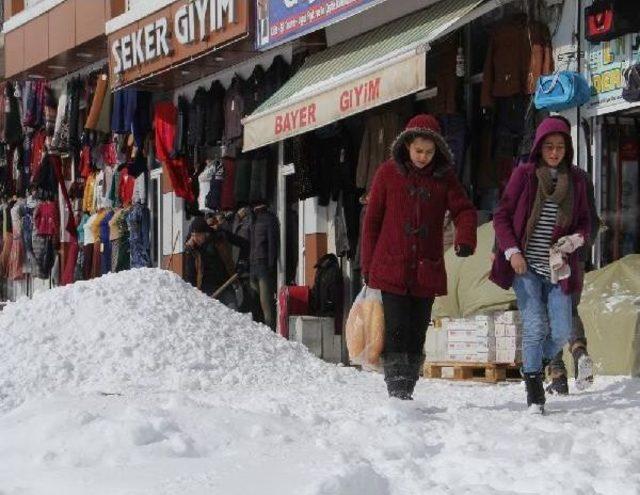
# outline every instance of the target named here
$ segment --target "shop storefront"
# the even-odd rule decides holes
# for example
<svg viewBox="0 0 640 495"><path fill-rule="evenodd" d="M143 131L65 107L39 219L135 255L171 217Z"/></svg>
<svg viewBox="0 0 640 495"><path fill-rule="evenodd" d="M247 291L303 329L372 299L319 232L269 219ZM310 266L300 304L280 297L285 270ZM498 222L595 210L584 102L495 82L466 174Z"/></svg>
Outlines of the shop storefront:
<svg viewBox="0 0 640 495"><path fill-rule="evenodd" d="M91 135L95 137L105 128L106 117L89 105L106 70L106 38L103 27L107 18L118 13L118 2L108 1L95 2L90 6L83 2L60 1L43 3L35 8L26 7L20 2L5 2L6 21L3 27L6 54L0 106L3 110L0 155L3 243L0 258L0 272L3 283L2 299L13 299L74 280L77 256L77 209L84 192L80 175L81 152Z"/></svg>
<svg viewBox="0 0 640 495"><path fill-rule="evenodd" d="M249 272L256 280L266 278L265 286L270 287L271 296L262 298L254 314L255 318L274 323L274 308L264 302L275 300L275 279L278 260L279 229L275 215L277 150L268 148L246 153L242 151L242 117L251 112L278 90L291 74L291 47L283 46L262 53L255 50L255 40L250 33L253 23L251 1L221 1L212 2L173 1L161 8L150 8L146 15L128 13L108 23L110 79L115 101L148 95L152 132L145 143L151 169L148 202L151 223L150 248L153 264L189 277L191 259L185 244L191 232L193 218L204 216L222 221L228 231L248 241L250 219L264 223L264 242L254 242L251 250L233 246L233 260L246 290L249 285ZM244 290L245 302L253 295ZM242 310L254 309L244 304Z"/></svg>
<svg viewBox="0 0 640 495"><path fill-rule="evenodd" d="M633 78L633 67L640 62L640 35L632 32L608 41L591 42L584 38L585 57L583 71L592 83L592 100L581 110L591 146L592 166L591 170L595 185L596 199L603 225L595 251L595 260L598 266L604 266L620 259L627 255L640 253L640 102L623 90L629 77Z"/></svg>
<svg viewBox="0 0 640 495"><path fill-rule="evenodd" d="M410 117L421 112L436 114L456 160L456 173L479 208L481 220L487 222L513 167L529 152L536 123L545 115L530 104L538 75L553 73L555 65L550 24L563 12L561 3L547 10L544 2L503 2L468 0L427 1L424 8L389 22L385 17L392 7L384 2L354 17L352 27L360 21L373 29L335 44L307 58L303 66L281 90L244 120L244 150L249 151L278 142L282 153L281 174L286 177L286 198L299 209L299 266L295 283L313 286L317 261L329 252L339 256L345 280L345 306L347 310L360 284L358 253L361 215L376 167L387 157L392 142ZM376 27L371 25L376 18L382 22Z"/></svg>

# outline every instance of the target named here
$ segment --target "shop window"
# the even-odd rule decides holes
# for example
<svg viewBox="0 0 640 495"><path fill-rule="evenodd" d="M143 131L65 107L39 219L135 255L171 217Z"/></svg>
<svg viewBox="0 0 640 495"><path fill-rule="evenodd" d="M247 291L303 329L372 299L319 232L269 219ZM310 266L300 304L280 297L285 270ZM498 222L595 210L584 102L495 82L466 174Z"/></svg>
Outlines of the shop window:
<svg viewBox="0 0 640 495"><path fill-rule="evenodd" d="M640 252L640 119L608 119L602 129L602 147L601 190L602 218L607 227L600 237L603 264L611 263L627 255Z"/></svg>

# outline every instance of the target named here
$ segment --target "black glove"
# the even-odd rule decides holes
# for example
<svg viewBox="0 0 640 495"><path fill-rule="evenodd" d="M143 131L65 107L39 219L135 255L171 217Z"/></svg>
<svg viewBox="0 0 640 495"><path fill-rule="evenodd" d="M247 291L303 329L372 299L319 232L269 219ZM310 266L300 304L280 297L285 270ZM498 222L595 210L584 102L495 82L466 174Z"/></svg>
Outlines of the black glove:
<svg viewBox="0 0 640 495"><path fill-rule="evenodd" d="M455 250L457 256L460 257L465 258L463 257L468 257L474 254L474 250L471 246L464 244L459 244L461 245L456 245Z"/></svg>

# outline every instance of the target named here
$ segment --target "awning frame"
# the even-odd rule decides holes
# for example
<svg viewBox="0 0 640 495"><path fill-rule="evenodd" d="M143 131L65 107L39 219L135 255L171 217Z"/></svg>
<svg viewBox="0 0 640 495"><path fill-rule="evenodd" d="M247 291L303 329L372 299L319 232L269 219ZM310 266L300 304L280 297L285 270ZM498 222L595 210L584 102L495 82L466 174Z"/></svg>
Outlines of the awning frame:
<svg viewBox="0 0 640 495"><path fill-rule="evenodd" d="M491 11L514 1L515 0L491 0L483 4L479 5L468 14L447 26L431 38L429 42L422 40L406 47L393 51L354 70L344 72L332 80L323 80L261 112L251 114L242 119L242 124L245 125L261 118L277 113L287 107L300 103L310 97L321 93L330 91L352 80L365 77L373 72L402 61L414 55L422 53L426 54L430 49L430 44Z"/></svg>

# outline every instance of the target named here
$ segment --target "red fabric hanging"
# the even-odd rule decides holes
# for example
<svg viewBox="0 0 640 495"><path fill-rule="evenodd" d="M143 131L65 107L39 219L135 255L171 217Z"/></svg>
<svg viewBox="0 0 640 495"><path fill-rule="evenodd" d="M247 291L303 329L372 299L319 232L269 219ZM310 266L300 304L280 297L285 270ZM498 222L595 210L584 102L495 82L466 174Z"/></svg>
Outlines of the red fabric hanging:
<svg viewBox="0 0 640 495"><path fill-rule="evenodd" d="M193 189L186 159L182 158L173 158L174 139L176 131L177 111L176 107L170 102L166 101L157 103L155 107L154 125L155 129L155 136L156 158L164 164L175 192L176 196L180 197L191 203L196 201Z"/></svg>

